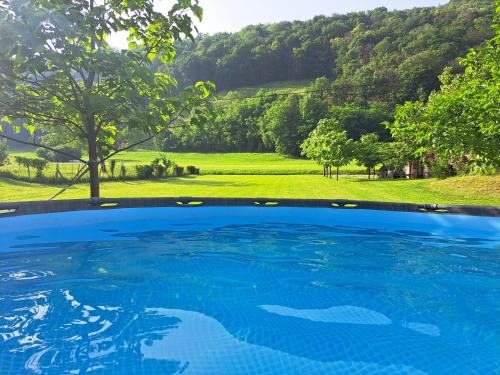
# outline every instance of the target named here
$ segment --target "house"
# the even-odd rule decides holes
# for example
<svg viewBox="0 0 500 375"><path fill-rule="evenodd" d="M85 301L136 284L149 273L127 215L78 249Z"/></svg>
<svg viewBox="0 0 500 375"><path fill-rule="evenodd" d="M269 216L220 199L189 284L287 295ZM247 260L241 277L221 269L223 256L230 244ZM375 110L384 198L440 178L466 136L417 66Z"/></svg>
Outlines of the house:
<svg viewBox="0 0 500 375"><path fill-rule="evenodd" d="M431 178L431 171L428 163L424 162L420 160L410 160L407 164L404 169L406 177L410 179L427 178Z"/></svg>

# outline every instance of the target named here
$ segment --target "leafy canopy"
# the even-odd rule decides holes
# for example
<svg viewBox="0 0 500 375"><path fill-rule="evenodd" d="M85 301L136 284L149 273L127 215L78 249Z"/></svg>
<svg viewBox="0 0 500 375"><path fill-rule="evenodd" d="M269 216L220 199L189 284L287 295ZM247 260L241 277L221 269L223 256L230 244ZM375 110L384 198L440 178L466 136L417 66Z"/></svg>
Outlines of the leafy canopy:
<svg viewBox="0 0 500 375"><path fill-rule="evenodd" d="M353 140L348 138L347 132L341 126L339 122L331 119L322 119L301 146L302 151L302 155L314 160L320 165L324 167L334 167L338 168L347 164L353 159L354 145Z"/></svg>
<svg viewBox="0 0 500 375"><path fill-rule="evenodd" d="M171 62L175 54L174 42L183 38L193 38L192 15L201 18L202 12L197 0L178 0L166 15L156 11L152 0L109 0L105 2L92 0L0 0L0 118L18 130L21 125L32 134L38 127L45 132L65 132L73 140L82 140L87 144L89 157L88 165L92 180L96 181L96 163L118 150L117 145L122 133L139 130L153 136L167 129L184 110L208 96L214 85L199 82L181 92L176 92L176 80L166 72L152 72L151 63L156 57L163 62ZM111 32L128 32L129 45L127 50L117 51L110 48L106 40Z"/></svg>
<svg viewBox="0 0 500 375"><path fill-rule="evenodd" d="M408 102L396 109L394 124L389 124L390 131L395 138L412 146L416 157L424 155L428 150L432 150L437 157L455 164L460 162L465 156L478 166L487 166L500 167L500 154L499 150L500 140L500 31L497 27L496 37L486 43L484 47L472 50L460 62L464 69L463 73L453 74L451 68L446 68L440 77L441 85L440 90L431 94L427 102Z"/></svg>
<svg viewBox="0 0 500 375"><path fill-rule="evenodd" d="M382 145L379 141L379 135L374 133L362 135L360 141L356 145L356 149L355 153L356 159L359 165L365 166L368 170L369 178L370 176L370 172L375 168L377 164L381 163L383 159L382 149Z"/></svg>

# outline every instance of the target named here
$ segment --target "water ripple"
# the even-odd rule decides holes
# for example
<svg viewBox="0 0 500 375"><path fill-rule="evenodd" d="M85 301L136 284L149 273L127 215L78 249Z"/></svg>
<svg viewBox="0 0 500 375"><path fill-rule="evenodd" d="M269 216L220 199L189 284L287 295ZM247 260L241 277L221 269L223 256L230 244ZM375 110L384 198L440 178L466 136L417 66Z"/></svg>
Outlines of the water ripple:
<svg viewBox="0 0 500 375"><path fill-rule="evenodd" d="M0 280L3 281L12 281L12 280L16 281L31 280L38 279L54 275L54 272L50 271L27 270L18 270L20 271L11 272L4 275L0 274Z"/></svg>

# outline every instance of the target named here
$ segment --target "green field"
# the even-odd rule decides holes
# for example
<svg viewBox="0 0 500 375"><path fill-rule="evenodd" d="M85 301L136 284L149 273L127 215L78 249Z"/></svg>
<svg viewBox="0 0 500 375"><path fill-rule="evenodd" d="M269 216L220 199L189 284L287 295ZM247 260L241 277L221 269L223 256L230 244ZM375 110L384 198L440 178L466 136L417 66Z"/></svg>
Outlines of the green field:
<svg viewBox="0 0 500 375"><path fill-rule="evenodd" d="M250 86L238 88L239 89L229 90L232 92L236 92L242 96L247 97L256 95L259 90L265 91L267 93L279 93L300 92L306 90L312 82L311 80L297 80L295 81L286 81L274 82L266 84L262 84L255 86ZM221 91L217 93L217 97L222 97L226 95L229 91Z"/></svg>
<svg viewBox="0 0 500 375"><path fill-rule="evenodd" d="M321 174L323 169L310 159L292 158L273 153L213 153L209 154L193 153L172 153L166 152L167 156L181 166L193 165L200 169L202 175L213 174L253 174L267 175L284 174L292 175L299 174ZM161 154L156 151L135 151L119 154L114 157L118 162L117 170L123 162L127 169L127 175L135 175L135 165L149 163ZM27 176L27 170L18 167L14 160L14 156L36 157L35 153L31 152L13 153L10 158L10 164L0 168L0 171L8 171L16 175ZM59 163L60 169L63 174L68 177L75 174L79 167L79 163ZM353 162L341 169L343 174L365 174L365 169ZM51 163L44 173L47 176L54 176L56 168L55 163Z"/></svg>
<svg viewBox="0 0 500 375"><path fill-rule="evenodd" d="M206 197L258 197L281 198L320 198L410 202L420 203L500 205L500 177L465 177L442 180L433 179L419 180L369 180L356 177L344 177L337 181L314 175L207 175L148 181L109 182L102 183L102 197L177 197L181 196ZM0 178L0 201L12 201L45 200L58 191L60 186L43 185ZM59 197L63 199L88 197L88 185L80 184L71 188Z"/></svg>
<svg viewBox="0 0 500 375"><path fill-rule="evenodd" d="M312 161L304 159L290 158L271 153L260 154L252 153L208 154L190 153L167 153L167 156L181 166L193 165L201 169L201 176L172 177L160 180L138 181L102 181L102 197L170 197L187 196L210 197L258 197L281 198L321 198L413 202L418 203L464 204L500 205L500 177L466 177L441 180L434 179L422 180L368 180L363 174L365 169L353 163L343 168L340 181L331 180L320 176L321 168ZM63 185L45 185L6 178L0 178L0 201L46 200L60 190ZM117 155L118 165L124 162L129 176L135 173L135 165L149 163L161 153L153 151L136 151ZM59 198L88 198L88 187L84 182L69 189ZM27 157L35 157L34 153L11 153L11 164L1 168L17 175L19 167L13 163L13 156L20 155ZM78 164L59 164L66 177L71 177L77 170ZM55 164L51 164L45 173L48 177L55 172ZM21 167L21 175L26 176L26 171Z"/></svg>

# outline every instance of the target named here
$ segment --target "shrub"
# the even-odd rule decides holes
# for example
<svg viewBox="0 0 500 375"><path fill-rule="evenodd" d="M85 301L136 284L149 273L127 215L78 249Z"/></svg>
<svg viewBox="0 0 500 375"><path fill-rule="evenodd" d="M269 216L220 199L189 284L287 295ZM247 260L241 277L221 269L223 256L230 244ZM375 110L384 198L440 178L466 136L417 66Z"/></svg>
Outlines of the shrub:
<svg viewBox="0 0 500 375"><path fill-rule="evenodd" d="M184 173L184 167L180 166L177 166L177 165L173 168L174 174L174 176L182 176Z"/></svg>
<svg viewBox="0 0 500 375"><path fill-rule="evenodd" d="M72 160L72 158L53 151L42 148L38 148L35 154L39 157L52 162L68 162ZM75 156L76 157L81 158L83 153L81 149L74 147L64 146L54 148L61 151Z"/></svg>
<svg viewBox="0 0 500 375"><path fill-rule="evenodd" d="M43 159L30 159L30 165L34 168L35 168L37 172L36 175L39 179L40 178L43 176L43 171L46 167L48 163L48 161Z"/></svg>
<svg viewBox="0 0 500 375"><path fill-rule="evenodd" d="M160 154L160 158L159 158L167 170L168 168L176 165L175 162L169 159L168 158L166 154Z"/></svg>
<svg viewBox="0 0 500 375"><path fill-rule="evenodd" d="M117 162L115 159L111 159L109 165L110 165L109 168L111 174L114 178L114 174Z"/></svg>
<svg viewBox="0 0 500 375"><path fill-rule="evenodd" d="M147 180L152 178L154 174L154 168L150 165L138 165L134 168L136 168L136 173L138 178L141 179Z"/></svg>
<svg viewBox="0 0 500 375"><path fill-rule="evenodd" d="M19 156L15 156L14 158L19 167L19 171L20 169L20 167L23 166L27 168L28 174L28 178L32 177L31 176L30 173L31 159Z"/></svg>
<svg viewBox="0 0 500 375"><path fill-rule="evenodd" d="M36 155L41 158L46 160L53 161L53 160L55 157L55 153L52 151L42 148L38 148L36 151Z"/></svg>
<svg viewBox="0 0 500 375"><path fill-rule="evenodd" d="M120 170L120 178L125 178L127 173L127 170L124 163L121 163Z"/></svg>
<svg viewBox="0 0 500 375"><path fill-rule="evenodd" d="M6 140L1 140L0 143L0 166L7 164L8 160L8 148Z"/></svg>
<svg viewBox="0 0 500 375"><path fill-rule="evenodd" d="M192 165L186 167L186 173L190 175L198 175L200 174L200 170L194 166L190 166Z"/></svg>
<svg viewBox="0 0 500 375"><path fill-rule="evenodd" d="M454 176L456 175L456 171L451 164L446 161L440 160L438 159L435 163L431 165L431 175L434 177L441 178L445 178L449 177Z"/></svg>
<svg viewBox="0 0 500 375"><path fill-rule="evenodd" d="M159 178L164 177L162 176L166 175L166 168L162 165L161 164L156 167L156 171L155 176Z"/></svg>
<svg viewBox="0 0 500 375"><path fill-rule="evenodd" d="M151 166L155 177L159 178L163 177L164 174L166 170L166 167L162 164L162 160L160 158L156 158L151 162Z"/></svg>

